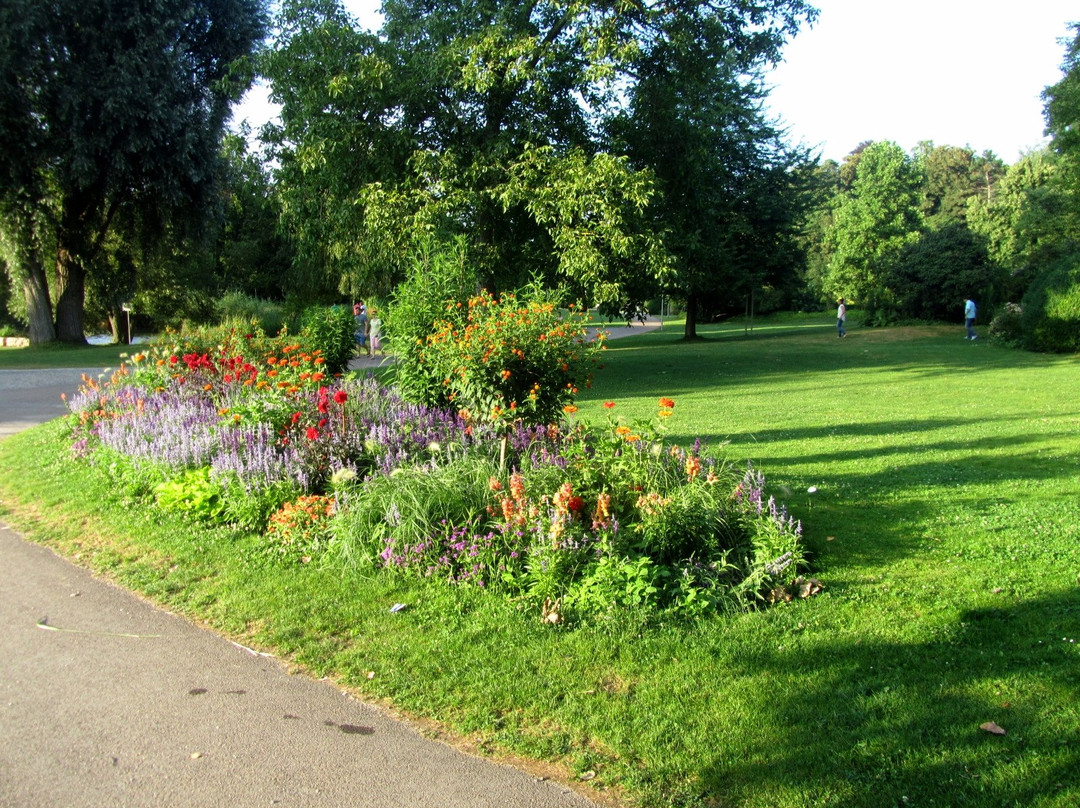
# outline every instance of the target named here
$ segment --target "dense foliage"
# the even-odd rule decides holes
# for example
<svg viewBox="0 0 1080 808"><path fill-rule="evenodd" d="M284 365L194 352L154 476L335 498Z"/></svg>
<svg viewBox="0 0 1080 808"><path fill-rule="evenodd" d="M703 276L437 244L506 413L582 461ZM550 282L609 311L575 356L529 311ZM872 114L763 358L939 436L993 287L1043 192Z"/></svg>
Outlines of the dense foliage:
<svg viewBox="0 0 1080 808"><path fill-rule="evenodd" d="M337 2L284 2L278 41L262 64L282 109L282 124L269 134L275 148L285 221L299 248L297 269L317 283L335 282L343 293L388 293L408 270L413 233L431 232L444 241L460 237L482 285L496 293L538 277L553 286L562 281L590 302L630 303L656 296L657 280L677 269L691 292L739 295L746 274L765 265L749 246L781 242L792 221L782 212L758 216L767 206L789 207L788 156L761 111L762 69L779 60L782 44L817 13L802 0L641 4L534 2L439 4L398 0L383 5L384 24L378 34L359 31ZM689 210L683 201L696 190L708 191L708 203ZM709 267L696 266L701 256L709 256ZM656 107L661 96L674 102Z"/></svg>
<svg viewBox="0 0 1080 808"><path fill-rule="evenodd" d="M1064 353L1080 352L1080 252L1065 257L1047 269L1037 278L1023 298L1021 322L1025 347L1038 351Z"/></svg>
<svg viewBox="0 0 1080 808"><path fill-rule="evenodd" d="M231 107L250 83L252 75L237 62L250 55L265 31L264 6L260 0L229 0L214 3L160 2L151 4L110 0L6 0L0 7L0 83L0 229L4 260L15 285L24 290L31 341L84 341L83 316L88 277L100 280L115 312L134 290L133 270L141 261L150 264L190 248L202 233L201 225L217 211L221 137ZM55 266L55 321L48 271Z"/></svg>

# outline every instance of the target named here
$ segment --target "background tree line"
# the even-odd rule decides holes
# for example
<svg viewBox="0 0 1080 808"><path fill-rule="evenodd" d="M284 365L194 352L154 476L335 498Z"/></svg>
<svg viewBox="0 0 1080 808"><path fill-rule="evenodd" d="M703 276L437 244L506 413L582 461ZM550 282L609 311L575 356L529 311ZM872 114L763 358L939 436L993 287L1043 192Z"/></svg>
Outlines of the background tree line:
<svg viewBox="0 0 1080 808"><path fill-rule="evenodd" d="M817 14L802 0L689 0L660 4L628 0L386 0L381 31L364 31L335 0L285 0L272 18L263 0L173 0L152 5L100 0L12 1L0 8L0 257L6 269L0 289L5 318L37 340L82 341L84 328L110 324L118 338L120 304L130 302L150 326L207 318L226 291L282 302L295 311L310 303L389 295L435 244L448 245L473 270L475 285L497 293L536 280L586 304L626 313L664 295L686 307L688 338L699 322L756 308L819 310L840 295L853 300L872 325L907 319L958 320L965 293L980 301L980 319L1008 311L1015 321L1010 338L1041 349L1076 350L1080 166L1078 36L1067 46L1062 80L1044 93L1050 145L1008 166L991 153L926 142L909 154L890 142L863 143L837 165L787 143L781 125L765 113L766 70L781 57L782 46ZM268 82L282 115L255 138L226 131L227 111L258 74Z"/></svg>

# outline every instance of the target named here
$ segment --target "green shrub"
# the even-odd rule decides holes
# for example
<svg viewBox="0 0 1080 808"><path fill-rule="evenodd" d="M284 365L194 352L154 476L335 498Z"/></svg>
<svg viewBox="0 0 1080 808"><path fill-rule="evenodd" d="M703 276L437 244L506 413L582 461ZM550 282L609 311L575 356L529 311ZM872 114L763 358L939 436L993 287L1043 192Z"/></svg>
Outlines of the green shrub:
<svg viewBox="0 0 1080 808"><path fill-rule="evenodd" d="M312 306L305 310L302 318L301 341L305 348L312 353L318 352L325 360L327 372L331 374L340 373L347 369L348 362L355 352L354 323L352 310L344 306Z"/></svg>
<svg viewBox="0 0 1080 808"><path fill-rule="evenodd" d="M989 338L993 341L1007 347L1019 347L1023 341L1022 314L1022 306L1010 302L1001 307L995 314L990 324L988 331Z"/></svg>
<svg viewBox="0 0 1080 808"><path fill-rule="evenodd" d="M1080 254L1073 254L1063 258L1051 266L1037 278L1023 298L1022 305L1022 324L1024 345L1027 349L1041 352L1068 353L1080 351Z"/></svg>
<svg viewBox="0 0 1080 808"><path fill-rule="evenodd" d="M220 486L210 479L210 468L205 467L184 471L179 478L160 483L154 489L156 504L164 510L177 512L193 519L212 522L218 521L224 516L225 510Z"/></svg>
<svg viewBox="0 0 1080 808"><path fill-rule="evenodd" d="M215 302L215 311L218 323L224 327L235 326L241 328L249 328L254 322L265 334L278 334L285 324L284 310L280 303L260 299L241 292L228 292Z"/></svg>
<svg viewBox="0 0 1080 808"><path fill-rule="evenodd" d="M383 329L384 348L392 352L396 360L393 370L393 381L406 400L443 406L449 403L438 371L425 363L422 354L424 342L435 329L435 322L444 315L447 301L464 301L477 290L475 275L467 265L463 245L458 242L450 245L427 243L419 246L407 279L397 287L387 308Z"/></svg>
<svg viewBox="0 0 1080 808"><path fill-rule="evenodd" d="M465 410L478 420L505 423L521 420L527 424L545 424L557 422L578 391L591 383L591 370L603 342L588 341L582 315L559 316L554 295L532 285L518 294L505 292L498 300L485 290L463 302L448 302L443 315L436 323L435 331L425 338L419 355L423 364L434 371L442 386L439 398L445 397L451 406Z"/></svg>

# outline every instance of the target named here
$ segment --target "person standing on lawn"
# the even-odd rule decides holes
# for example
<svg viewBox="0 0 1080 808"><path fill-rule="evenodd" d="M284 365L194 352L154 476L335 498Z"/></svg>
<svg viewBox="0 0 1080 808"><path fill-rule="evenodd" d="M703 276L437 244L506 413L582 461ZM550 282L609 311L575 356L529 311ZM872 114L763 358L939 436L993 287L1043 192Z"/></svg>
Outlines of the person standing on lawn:
<svg viewBox="0 0 1080 808"><path fill-rule="evenodd" d="M838 339L846 337L845 323L846 319L846 306L844 297L838 300L837 319L837 323Z"/></svg>
<svg viewBox="0 0 1080 808"><path fill-rule="evenodd" d="M977 309L974 301L969 297L965 297L964 315L967 334L964 339L976 340L977 336L973 327L975 322Z"/></svg>

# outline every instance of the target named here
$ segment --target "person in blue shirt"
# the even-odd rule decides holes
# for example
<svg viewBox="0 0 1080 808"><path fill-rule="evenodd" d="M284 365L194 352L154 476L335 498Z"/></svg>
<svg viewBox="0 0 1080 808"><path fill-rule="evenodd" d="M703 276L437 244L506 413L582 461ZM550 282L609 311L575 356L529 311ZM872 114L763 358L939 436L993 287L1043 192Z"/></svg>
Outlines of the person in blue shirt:
<svg viewBox="0 0 1080 808"><path fill-rule="evenodd" d="M359 355L371 356L371 351L369 343L369 323L365 306L361 303L356 303L353 308L354 314L354 338L357 345L357 351Z"/></svg>
<svg viewBox="0 0 1080 808"><path fill-rule="evenodd" d="M976 303L969 297L965 297L964 315L967 334L964 339L976 340L977 336L973 327L976 317Z"/></svg>

